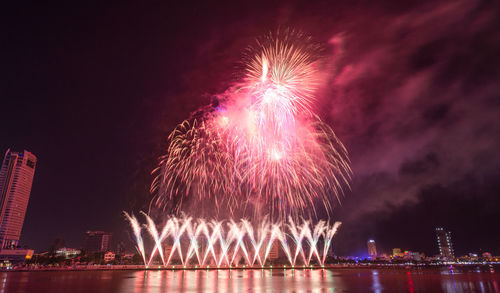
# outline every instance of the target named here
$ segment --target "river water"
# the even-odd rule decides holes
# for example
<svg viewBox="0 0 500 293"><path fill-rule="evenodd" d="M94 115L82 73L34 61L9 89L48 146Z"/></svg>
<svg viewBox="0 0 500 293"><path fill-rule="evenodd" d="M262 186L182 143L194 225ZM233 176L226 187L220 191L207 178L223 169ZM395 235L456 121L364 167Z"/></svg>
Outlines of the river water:
<svg viewBox="0 0 500 293"><path fill-rule="evenodd" d="M71 271L57 272L53 271L25 272L0 272L0 293L11 292L21 293L26 292L64 292L73 293L86 292L105 293L124 292L136 293L177 292L500 292L500 272L470 268L466 270L434 269L366 269L362 269L304 270L218 270L181 271Z"/></svg>

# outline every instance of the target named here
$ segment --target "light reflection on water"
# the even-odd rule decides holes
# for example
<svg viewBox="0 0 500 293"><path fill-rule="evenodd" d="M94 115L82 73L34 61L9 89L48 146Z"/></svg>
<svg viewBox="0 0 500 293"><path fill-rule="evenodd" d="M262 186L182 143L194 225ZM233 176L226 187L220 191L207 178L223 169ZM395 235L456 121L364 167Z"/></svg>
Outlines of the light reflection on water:
<svg viewBox="0 0 500 293"><path fill-rule="evenodd" d="M373 282L372 289L373 292L380 293L382 289L382 287L380 283L379 274L377 270L373 270L372 273L372 278Z"/></svg>
<svg viewBox="0 0 500 293"><path fill-rule="evenodd" d="M184 271L142 271L134 272L134 278L127 279L122 285L121 292L132 292L136 293L141 292L152 293L168 291L211 292L244 292L265 291L270 292L293 291L324 292L331 292L342 287L342 281L337 274L328 270L222 270L211 270L207 271L203 270L193 271L188 270Z"/></svg>
<svg viewBox="0 0 500 293"><path fill-rule="evenodd" d="M453 275L448 271L433 269L405 270L377 269L291 270L274 269L276 270L185 270L173 271L169 270L157 271L90 271L46 272L18 272L0 273L0 293L17 292L69 292L73 293L84 292L101 292L112 293L116 292L139 293L174 292L334 292L499 292L498 281L500 277L500 273L490 272L461 271L454 270Z"/></svg>

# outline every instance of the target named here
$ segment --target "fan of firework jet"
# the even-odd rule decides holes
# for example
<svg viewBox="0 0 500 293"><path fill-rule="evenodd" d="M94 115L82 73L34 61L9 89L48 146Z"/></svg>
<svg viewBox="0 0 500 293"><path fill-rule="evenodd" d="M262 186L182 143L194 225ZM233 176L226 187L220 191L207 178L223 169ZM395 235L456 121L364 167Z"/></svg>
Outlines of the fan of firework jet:
<svg viewBox="0 0 500 293"><path fill-rule="evenodd" d="M315 48L308 39L297 33L289 33L272 35L258 41L256 47L251 48L245 58L246 67L244 76L239 83L223 94L218 106L200 110L202 114L179 124L169 136L169 146L165 156L160 158L159 167L153 171L159 173L152 185L151 190L155 195L151 203L160 208L180 212L186 207L186 201L190 198L189 209L198 211L214 206L216 213L222 212L231 216L235 214L254 217L267 214L278 219L315 216L318 206L330 213L334 199L339 200L343 187L348 185L351 173L346 150L331 128L313 113L312 106L315 100L314 94L319 84L317 64L319 58Z"/></svg>

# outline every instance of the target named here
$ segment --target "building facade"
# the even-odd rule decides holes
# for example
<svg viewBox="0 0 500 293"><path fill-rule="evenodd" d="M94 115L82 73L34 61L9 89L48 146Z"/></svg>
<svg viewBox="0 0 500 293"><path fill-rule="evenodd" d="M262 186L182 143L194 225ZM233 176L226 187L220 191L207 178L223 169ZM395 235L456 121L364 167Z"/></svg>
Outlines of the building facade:
<svg viewBox="0 0 500 293"><path fill-rule="evenodd" d="M110 262L115 260L115 253L110 251L107 251L104 255L104 261L106 262Z"/></svg>
<svg viewBox="0 0 500 293"><path fill-rule="evenodd" d="M442 227L438 227L437 229L436 227L436 233L437 241L439 249L440 256L442 259L451 261L454 260L454 254L453 247L451 239L451 232L447 231L443 228Z"/></svg>
<svg viewBox="0 0 500 293"><path fill-rule="evenodd" d="M0 239L1 249L12 249L18 247L27 207L30 195L37 159L35 155L25 150L22 152L14 152L9 149L5 154L0 171Z"/></svg>
<svg viewBox="0 0 500 293"><path fill-rule="evenodd" d="M377 257L376 243L375 242L373 239L371 239L367 241L368 253L369 256L372 257Z"/></svg>
<svg viewBox="0 0 500 293"><path fill-rule="evenodd" d="M71 259L76 257L80 255L81 251L77 249L63 247L61 248L60 248L55 251L55 255L64 257L66 259Z"/></svg>
<svg viewBox="0 0 500 293"><path fill-rule="evenodd" d="M400 258L404 257L404 253L401 250L401 248L393 248L392 253L392 257L395 258L402 257Z"/></svg>
<svg viewBox="0 0 500 293"><path fill-rule="evenodd" d="M280 248L279 242L278 240L274 240L271 247L268 255L268 259L271 260L277 260L279 257L279 246Z"/></svg>
<svg viewBox="0 0 500 293"><path fill-rule="evenodd" d="M85 238L84 249L85 253L92 253L105 252L111 250L111 243L112 233L101 231L87 231L85 234Z"/></svg>

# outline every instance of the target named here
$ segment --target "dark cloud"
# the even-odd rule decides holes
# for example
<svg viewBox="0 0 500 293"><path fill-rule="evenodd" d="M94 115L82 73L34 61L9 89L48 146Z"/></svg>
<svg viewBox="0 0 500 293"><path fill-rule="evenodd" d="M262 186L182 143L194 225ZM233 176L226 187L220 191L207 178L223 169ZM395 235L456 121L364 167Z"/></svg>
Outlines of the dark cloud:
<svg viewBox="0 0 500 293"><path fill-rule="evenodd" d="M497 121L500 116L500 107L492 101L498 100L500 89L498 78L500 59L495 52L500 48L500 38L497 30L499 10L474 1L453 1L428 4L397 13L375 12L369 19L380 22L370 27L353 25L350 31L343 31L333 37L344 48L337 61L339 73L332 78L331 92L335 93L329 101L333 124L350 149L355 174L352 196L345 199L344 205L338 212L347 224L343 230L359 228L357 238L354 231L346 232L359 244L363 238L380 236L390 246L403 245L405 237L416 237L418 245L431 253L432 239L422 239L412 234L430 234L420 229L407 229L401 211L419 210L412 215L429 230L442 223L442 217L448 217L447 226L461 238L475 230L477 225L488 225L483 221L477 221L467 212L457 216L453 207L470 201L487 202L494 200L495 194L480 188L492 172L496 170L500 159L497 150L500 146L500 126ZM461 192L466 181L477 184L478 189L467 188L475 197L466 196ZM460 253L480 248L473 245L469 247L458 244ZM438 204L428 206L428 202L435 197ZM492 241L489 249L498 249ZM478 212L489 205L480 205ZM493 185L494 191L500 189ZM468 219L464 224L461 219Z"/></svg>

